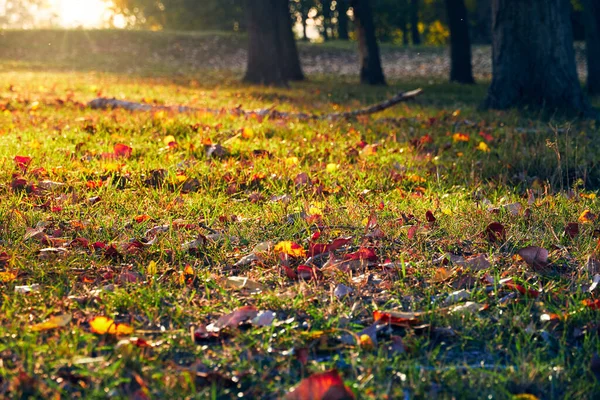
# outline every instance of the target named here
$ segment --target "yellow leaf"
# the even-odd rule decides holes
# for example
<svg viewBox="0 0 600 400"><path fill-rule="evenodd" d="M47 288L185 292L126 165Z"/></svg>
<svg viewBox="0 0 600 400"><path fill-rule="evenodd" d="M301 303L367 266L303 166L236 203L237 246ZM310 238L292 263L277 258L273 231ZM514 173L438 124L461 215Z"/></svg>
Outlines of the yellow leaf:
<svg viewBox="0 0 600 400"><path fill-rule="evenodd" d="M71 314L67 313L67 314L58 315L50 317L48 320L42 323L36 324L31 327L31 331L44 331L66 326L71 322L72 318Z"/></svg>
<svg viewBox="0 0 600 400"><path fill-rule="evenodd" d="M254 131L250 128L243 128L241 136L243 137L241 138L247 139L252 138L254 135Z"/></svg>
<svg viewBox="0 0 600 400"><path fill-rule="evenodd" d="M579 193L580 197L593 200L594 198L595 200L597 196L596 193L587 193L589 194L583 193Z"/></svg>
<svg viewBox="0 0 600 400"><path fill-rule="evenodd" d="M133 333L133 327L127 324L122 323L118 324L111 319L103 316L94 317L90 322L91 331L98 334L127 335Z"/></svg>
<svg viewBox="0 0 600 400"><path fill-rule="evenodd" d="M314 206L310 206L308 214L311 215L318 215L322 216L324 215L322 210L318 207Z"/></svg>
<svg viewBox="0 0 600 400"><path fill-rule="evenodd" d="M165 137L164 136L163 143L168 146L171 143L176 143L176 140L174 136L173 135L169 135Z"/></svg>
<svg viewBox="0 0 600 400"><path fill-rule="evenodd" d="M2 271L1 273L0 271L0 282L4 282L5 283L10 282L16 279L16 274L11 272Z"/></svg>
<svg viewBox="0 0 600 400"><path fill-rule="evenodd" d="M477 147L478 150L485 152L490 152L490 149L488 145L484 142L480 142L478 146Z"/></svg>
<svg viewBox="0 0 600 400"><path fill-rule="evenodd" d="M285 164L289 166L297 165L299 162L299 161L298 157L287 157L285 160Z"/></svg>
<svg viewBox="0 0 600 400"><path fill-rule="evenodd" d="M335 163L329 163L328 165L327 163L326 170L327 172L332 173L338 170L339 169L339 165Z"/></svg>
<svg viewBox="0 0 600 400"><path fill-rule="evenodd" d="M146 274L149 276L153 276L157 274L157 264L153 259L148 265L146 268Z"/></svg>
<svg viewBox="0 0 600 400"><path fill-rule="evenodd" d="M596 215L592 213L589 209L585 209L581 214L578 219L581 223L591 223L595 221L597 217Z"/></svg>
<svg viewBox="0 0 600 400"><path fill-rule="evenodd" d="M305 257L306 253L302 246L296 243L289 241L282 241L277 244L274 248L275 253L284 253L291 256L296 257Z"/></svg>
<svg viewBox="0 0 600 400"><path fill-rule="evenodd" d="M359 337L361 347L367 349L373 349L374 347L374 343L372 339L369 335L365 334L363 334Z"/></svg>

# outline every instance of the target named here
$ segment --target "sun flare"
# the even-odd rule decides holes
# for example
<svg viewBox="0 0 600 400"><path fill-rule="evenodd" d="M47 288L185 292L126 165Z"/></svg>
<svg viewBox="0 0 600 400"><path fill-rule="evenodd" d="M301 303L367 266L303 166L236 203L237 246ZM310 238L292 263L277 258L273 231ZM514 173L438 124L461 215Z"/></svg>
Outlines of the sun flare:
<svg viewBox="0 0 600 400"><path fill-rule="evenodd" d="M111 5L109 1L101 0L50 0L50 4L53 12L57 15L60 26L72 28L74 27L95 28L104 27L112 14L110 7Z"/></svg>

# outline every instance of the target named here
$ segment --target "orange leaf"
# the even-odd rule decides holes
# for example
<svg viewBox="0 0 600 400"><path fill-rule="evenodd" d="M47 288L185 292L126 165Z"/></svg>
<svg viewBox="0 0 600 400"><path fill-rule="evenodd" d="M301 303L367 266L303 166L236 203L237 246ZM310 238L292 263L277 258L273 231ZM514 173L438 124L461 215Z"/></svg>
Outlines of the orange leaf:
<svg viewBox="0 0 600 400"><path fill-rule="evenodd" d="M456 133L452 135L454 143L455 142L468 142L470 138L469 135L461 133Z"/></svg>
<svg viewBox="0 0 600 400"><path fill-rule="evenodd" d="M373 319L377 322L387 323L391 325L404 327L412 325L416 325L420 323L418 319L421 315L420 313L408 312L382 312L377 310L373 312Z"/></svg>
<svg viewBox="0 0 600 400"><path fill-rule="evenodd" d="M331 370L323 373L314 374L307 378L301 381L299 385L291 392L286 395L285 400L323 400L327 399L346 400L351 400L355 399L353 393L344 385L343 381L336 370Z"/></svg>
<svg viewBox="0 0 600 400"><path fill-rule="evenodd" d="M92 332L99 334L126 335L133 333L133 327L127 324L122 323L118 324L111 319L103 316L94 317L89 323Z"/></svg>
<svg viewBox="0 0 600 400"><path fill-rule="evenodd" d="M115 156L120 157L128 158L131 156L132 152L132 148L124 144L115 144L114 147L114 152Z"/></svg>
<svg viewBox="0 0 600 400"><path fill-rule="evenodd" d="M595 221L597 217L596 215L592 213L589 209L585 209L581 214L578 219L581 223L591 223Z"/></svg>
<svg viewBox="0 0 600 400"><path fill-rule="evenodd" d="M294 242L288 241L282 241L277 244L274 248L275 253L283 253L293 257L305 257L306 253L302 246Z"/></svg>
<svg viewBox="0 0 600 400"><path fill-rule="evenodd" d="M0 271L0 282L4 282L5 283L10 282L16 279L16 274L12 272L2 271Z"/></svg>
<svg viewBox="0 0 600 400"><path fill-rule="evenodd" d="M149 215L145 214L134 217L134 219L137 223L141 223L146 221L150 219L151 217Z"/></svg>

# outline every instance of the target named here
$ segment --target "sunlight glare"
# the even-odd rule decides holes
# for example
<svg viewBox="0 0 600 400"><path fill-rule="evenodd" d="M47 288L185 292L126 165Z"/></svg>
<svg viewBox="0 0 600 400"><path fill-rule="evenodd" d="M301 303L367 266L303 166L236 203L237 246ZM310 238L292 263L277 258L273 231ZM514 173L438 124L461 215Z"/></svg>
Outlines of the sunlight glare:
<svg viewBox="0 0 600 400"><path fill-rule="evenodd" d="M57 15L61 26L69 28L79 27L88 28L97 28L106 26L112 14L110 9L111 3L104 0L50 0L50 4L53 10Z"/></svg>

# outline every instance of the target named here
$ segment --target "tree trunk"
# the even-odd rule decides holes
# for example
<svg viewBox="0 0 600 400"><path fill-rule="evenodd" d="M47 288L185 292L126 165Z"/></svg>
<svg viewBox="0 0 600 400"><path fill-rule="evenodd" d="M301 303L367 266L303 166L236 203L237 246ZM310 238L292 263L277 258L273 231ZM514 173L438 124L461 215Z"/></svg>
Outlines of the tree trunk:
<svg viewBox="0 0 600 400"><path fill-rule="evenodd" d="M281 62L282 72L284 79L292 81L301 81L305 79L301 66L295 38L293 31L291 15L288 0L273 0L275 1L278 13L280 33L278 34L281 45Z"/></svg>
<svg viewBox="0 0 600 400"><path fill-rule="evenodd" d="M411 34L412 40L413 45L417 45L421 44L420 32L418 27L419 21L419 0L411 0L410 9L411 30Z"/></svg>
<svg viewBox="0 0 600 400"><path fill-rule="evenodd" d="M476 4L474 27L472 32L473 34L472 42L479 43L490 44L492 40L491 38L492 30L492 23L491 0L477 0Z"/></svg>
<svg viewBox="0 0 600 400"><path fill-rule="evenodd" d="M587 65L587 70L588 74L587 81L587 91L592 95L600 95L600 5L597 0L583 0L585 10L584 14L585 18Z"/></svg>
<svg viewBox="0 0 600 400"><path fill-rule="evenodd" d="M483 106L486 108L503 109L521 105L528 105L553 111L557 110L564 111L570 110L591 115L591 107L581 88L576 69L571 24L569 17L569 0L493 0L492 6L493 16L493 79Z"/></svg>
<svg viewBox="0 0 600 400"><path fill-rule="evenodd" d="M368 0L352 0L351 3L354 10L356 28L359 44L359 49L361 61L361 70L360 75L361 83L373 85L385 85L385 80L381 64L378 44L376 39L374 22L371 8Z"/></svg>
<svg viewBox="0 0 600 400"><path fill-rule="evenodd" d="M450 32L451 69L450 74L450 81L466 84L473 84L474 80L472 72L472 65L471 46L469 34L469 27L467 17L467 11L464 0L445 0Z"/></svg>
<svg viewBox="0 0 600 400"><path fill-rule="evenodd" d="M405 13L401 18L400 23L400 29L402 33L402 41L404 46L408 46L410 44L408 26L407 21Z"/></svg>
<svg viewBox="0 0 600 400"><path fill-rule="evenodd" d="M338 18L337 27L338 39L346 41L349 40L348 22L348 18L347 14L349 7L348 0L337 0L337 13L338 11L337 20Z"/></svg>
<svg viewBox="0 0 600 400"><path fill-rule="evenodd" d="M289 11L289 0L246 0L246 11L248 18L248 34L249 40L247 70L244 78L245 82L257 84L285 86L289 80L302 80L303 76L301 69L295 41L291 27L292 23Z"/></svg>

